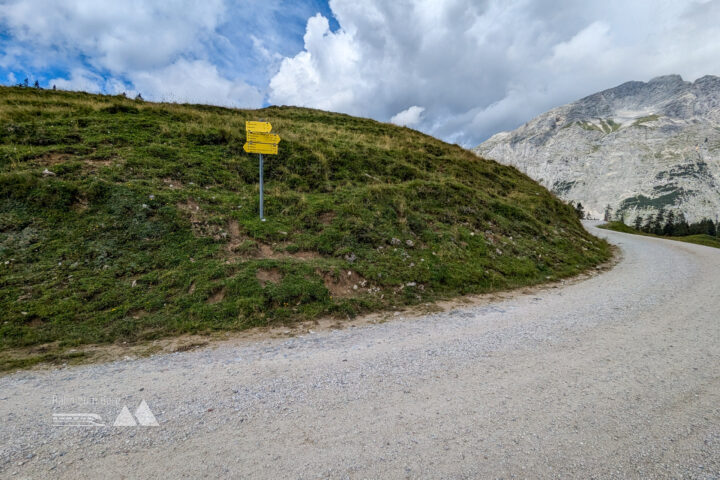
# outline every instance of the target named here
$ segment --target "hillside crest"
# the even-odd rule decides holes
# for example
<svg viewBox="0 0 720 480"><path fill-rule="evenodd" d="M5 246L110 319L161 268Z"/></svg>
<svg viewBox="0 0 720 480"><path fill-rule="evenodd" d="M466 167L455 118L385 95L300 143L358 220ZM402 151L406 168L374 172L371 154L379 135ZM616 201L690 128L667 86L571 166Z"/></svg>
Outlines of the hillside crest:
<svg viewBox="0 0 720 480"><path fill-rule="evenodd" d="M209 106L150 103L121 97L21 88L0 88L0 313L0 349L56 342L65 345L150 339L171 334L231 330L330 316L341 319L354 314L454 296L526 285L572 275L608 258L608 245L584 231L573 210L522 173L413 130L346 115L295 107L271 107L260 110L237 110ZM258 220L258 156L244 153L246 120L267 120L282 138L278 154L265 157L265 223Z"/></svg>

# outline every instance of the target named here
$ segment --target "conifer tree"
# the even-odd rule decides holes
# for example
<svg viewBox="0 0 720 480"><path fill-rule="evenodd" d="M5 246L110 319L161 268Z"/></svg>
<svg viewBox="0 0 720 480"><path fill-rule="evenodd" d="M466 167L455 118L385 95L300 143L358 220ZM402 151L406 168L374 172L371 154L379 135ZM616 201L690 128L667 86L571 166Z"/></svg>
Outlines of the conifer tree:
<svg viewBox="0 0 720 480"><path fill-rule="evenodd" d="M661 208L655 217L655 219L652 228L652 233L658 235L662 235L665 222L665 212L664 208Z"/></svg>
<svg viewBox="0 0 720 480"><path fill-rule="evenodd" d="M618 210L615 214L615 221L625 224L625 212L622 210Z"/></svg>
<svg viewBox="0 0 720 480"><path fill-rule="evenodd" d="M663 228L663 235L668 236L673 236L675 233L675 215L672 210L668 212L665 224Z"/></svg>
<svg viewBox="0 0 720 480"><path fill-rule="evenodd" d="M613 212L611 206L608 204L605 209L604 214L604 221L608 222L611 221Z"/></svg>
<svg viewBox="0 0 720 480"><path fill-rule="evenodd" d="M642 231L646 233L652 233L655 222L655 217L653 214L649 214L647 218L643 227Z"/></svg>
<svg viewBox="0 0 720 480"><path fill-rule="evenodd" d="M585 219L585 215L584 208L581 202L578 202L576 206L574 207L578 218L582 220Z"/></svg>
<svg viewBox="0 0 720 480"><path fill-rule="evenodd" d="M689 234L689 225L683 212L680 212L674 229L674 236L685 236Z"/></svg>
<svg viewBox="0 0 720 480"><path fill-rule="evenodd" d="M643 222L643 216L641 215L637 215L634 222L634 226L635 230L641 231L642 230Z"/></svg>

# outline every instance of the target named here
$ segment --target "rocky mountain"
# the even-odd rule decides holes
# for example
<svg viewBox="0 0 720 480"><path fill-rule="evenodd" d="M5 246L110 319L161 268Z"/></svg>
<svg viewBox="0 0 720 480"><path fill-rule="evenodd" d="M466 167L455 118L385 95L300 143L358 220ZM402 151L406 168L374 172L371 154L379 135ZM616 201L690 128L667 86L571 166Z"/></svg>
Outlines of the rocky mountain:
<svg viewBox="0 0 720 480"><path fill-rule="evenodd" d="M631 221L637 216L656 212L661 208L683 212L690 221L706 217L715 220L720 216L720 76L705 76L693 82L686 82L678 74L655 78L647 82L631 81L546 112L512 132L503 132L495 135L474 149L476 154L517 168L538 181L564 199L582 203L593 216L600 217L608 204L618 216L623 213L626 221Z"/></svg>

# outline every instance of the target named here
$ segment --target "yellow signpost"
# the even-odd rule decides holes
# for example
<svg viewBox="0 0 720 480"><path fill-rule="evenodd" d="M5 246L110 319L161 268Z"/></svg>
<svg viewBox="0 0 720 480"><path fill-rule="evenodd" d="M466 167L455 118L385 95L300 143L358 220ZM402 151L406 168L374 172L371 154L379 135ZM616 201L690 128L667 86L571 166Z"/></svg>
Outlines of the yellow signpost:
<svg viewBox="0 0 720 480"><path fill-rule="evenodd" d="M280 137L276 134L271 134L272 126L269 122L246 121L246 137L247 141L243 147L244 151L251 153L259 153L259 188L260 192L259 207L259 213L261 221L265 221L263 210L264 205L263 190L263 154L277 154Z"/></svg>
<svg viewBox="0 0 720 480"><path fill-rule="evenodd" d="M256 133L248 130L247 135L247 142L252 143L272 144L277 146L280 141L280 137L276 134L266 133Z"/></svg>
<svg viewBox="0 0 720 480"><path fill-rule="evenodd" d="M243 148L247 153L270 154L278 154L278 146L276 145L260 143L253 143L249 142L244 144Z"/></svg>
<svg viewBox="0 0 720 480"><path fill-rule="evenodd" d="M272 125L268 122L250 121L246 121L246 131L249 131L261 133L267 133L271 131Z"/></svg>

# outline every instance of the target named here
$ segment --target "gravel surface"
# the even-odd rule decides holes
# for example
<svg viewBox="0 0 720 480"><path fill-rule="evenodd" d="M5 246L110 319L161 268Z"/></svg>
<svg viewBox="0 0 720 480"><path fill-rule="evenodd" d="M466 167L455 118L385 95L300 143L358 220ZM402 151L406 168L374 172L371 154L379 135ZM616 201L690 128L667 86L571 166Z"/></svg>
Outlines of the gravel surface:
<svg viewBox="0 0 720 480"><path fill-rule="evenodd" d="M720 250L694 245L592 229L622 247L623 259L613 270L580 283L524 295L489 305L464 307L447 312L349 329L323 331L289 339L268 340L96 365L17 373L0 379L0 478L523 478L720 478ZM144 399L160 426L112 426L124 404L133 412ZM95 413L106 427L53 427L53 413Z"/></svg>

